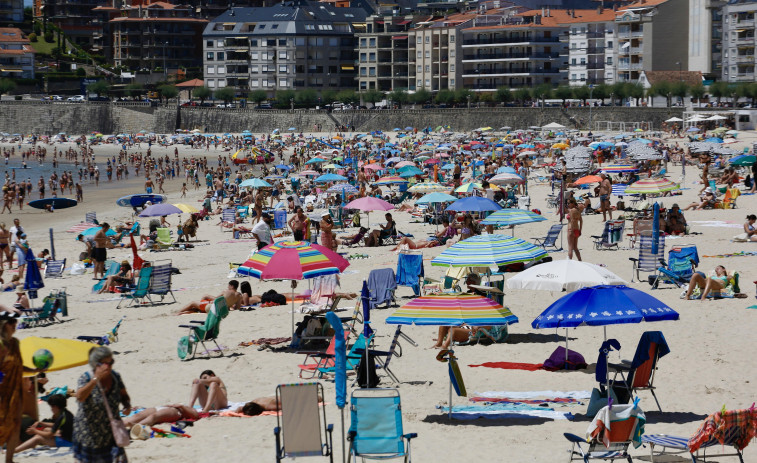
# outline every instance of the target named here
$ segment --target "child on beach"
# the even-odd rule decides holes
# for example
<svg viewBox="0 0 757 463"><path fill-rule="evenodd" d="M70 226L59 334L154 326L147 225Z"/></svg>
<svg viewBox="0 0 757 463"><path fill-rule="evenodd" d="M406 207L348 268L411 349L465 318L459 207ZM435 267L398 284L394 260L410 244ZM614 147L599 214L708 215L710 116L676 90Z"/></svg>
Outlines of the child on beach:
<svg viewBox="0 0 757 463"><path fill-rule="evenodd" d="M65 396L60 394L54 394L48 398L48 404L53 414L51 419L35 423L26 429L26 433L33 436L32 438L19 445L15 450L16 453L42 445L50 447L72 447L73 434L74 416L66 407L67 400Z"/></svg>

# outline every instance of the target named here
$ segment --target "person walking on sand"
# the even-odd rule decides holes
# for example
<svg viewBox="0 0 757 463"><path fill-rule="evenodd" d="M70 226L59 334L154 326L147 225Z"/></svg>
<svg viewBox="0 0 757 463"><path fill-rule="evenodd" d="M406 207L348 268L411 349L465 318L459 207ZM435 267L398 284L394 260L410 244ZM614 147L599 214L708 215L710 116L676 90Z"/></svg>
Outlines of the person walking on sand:
<svg viewBox="0 0 757 463"><path fill-rule="evenodd" d="M195 402L198 402L202 408L202 413L206 413L212 410L220 410L228 407L227 390L225 385L220 377L216 376L212 370L206 370L201 373L199 378L193 380L192 385L189 407L194 407Z"/></svg>
<svg viewBox="0 0 757 463"><path fill-rule="evenodd" d="M145 188L145 192L148 194L152 194L154 187L154 185L149 175L146 179L144 186Z"/></svg>
<svg viewBox="0 0 757 463"><path fill-rule="evenodd" d="M612 220L612 211L610 203L610 195L612 188L611 182L610 181L606 174L600 174L601 180L599 187L600 209L603 215L603 221L607 220L606 218L606 214L609 213L609 219Z"/></svg>
<svg viewBox="0 0 757 463"><path fill-rule="evenodd" d="M568 235L568 255L569 259L573 259L573 253L575 252L578 262L582 260L578 246L578 239L581 235L583 223L582 217L575 199L571 198L568 203L568 225L567 229Z"/></svg>
<svg viewBox="0 0 757 463"><path fill-rule="evenodd" d="M8 261L8 267L9 271L12 267L13 257L10 247L10 241L11 235L10 231L6 229L5 223L0 223L0 271L2 271L4 259Z"/></svg>

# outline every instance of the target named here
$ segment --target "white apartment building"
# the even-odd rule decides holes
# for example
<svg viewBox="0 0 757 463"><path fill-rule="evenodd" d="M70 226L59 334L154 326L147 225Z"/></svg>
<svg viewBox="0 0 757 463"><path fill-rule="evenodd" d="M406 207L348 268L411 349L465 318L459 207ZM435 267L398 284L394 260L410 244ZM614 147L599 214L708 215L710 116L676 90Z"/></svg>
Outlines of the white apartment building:
<svg viewBox="0 0 757 463"><path fill-rule="evenodd" d="M615 23L616 12L610 9L599 8L595 10L568 10L568 19L562 24L568 28L563 33L562 38L568 45L566 52L568 59L568 82L570 86L577 86L607 84L615 83L617 72L617 48L618 42L617 27Z"/></svg>
<svg viewBox="0 0 757 463"><path fill-rule="evenodd" d="M755 38L755 18L757 11L757 2L751 1L740 3L729 3L722 8L723 17L722 22L723 31L722 52L722 79L728 82L755 82L755 46L757 42Z"/></svg>

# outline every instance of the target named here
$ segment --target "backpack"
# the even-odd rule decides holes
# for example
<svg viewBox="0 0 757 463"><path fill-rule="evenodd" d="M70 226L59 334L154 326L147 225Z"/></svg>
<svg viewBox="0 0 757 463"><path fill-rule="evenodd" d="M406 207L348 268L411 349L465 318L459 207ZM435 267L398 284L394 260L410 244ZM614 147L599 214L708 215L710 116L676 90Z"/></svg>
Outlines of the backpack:
<svg viewBox="0 0 757 463"><path fill-rule="evenodd" d="M379 384L380 380L376 371L376 364L374 356L369 350L367 356L364 354L362 355L357 368L357 382L360 388L374 388ZM367 369L366 366L366 357L367 359Z"/></svg>

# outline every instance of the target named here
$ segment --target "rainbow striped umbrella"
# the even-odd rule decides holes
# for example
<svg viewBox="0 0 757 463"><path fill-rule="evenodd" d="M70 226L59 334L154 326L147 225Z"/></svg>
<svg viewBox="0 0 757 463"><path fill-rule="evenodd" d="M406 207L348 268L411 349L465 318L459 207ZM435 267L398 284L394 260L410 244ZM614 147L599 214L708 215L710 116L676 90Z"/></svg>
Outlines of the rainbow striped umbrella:
<svg viewBox="0 0 757 463"><path fill-rule="evenodd" d="M507 308L486 297L474 294L437 294L419 297L411 300L386 319L386 324L412 325L457 326L465 324L472 326L483 326L506 325L517 323L519 319Z"/></svg>
<svg viewBox="0 0 757 463"><path fill-rule="evenodd" d="M310 243L306 241L284 241L277 243L271 244L261 249L239 267L238 274L255 277L262 280L271 279L282 279L299 280L340 273L348 266L349 262L338 254L320 245Z"/></svg>
<svg viewBox="0 0 757 463"><path fill-rule="evenodd" d="M425 194L437 192L447 192L450 188L436 182L425 182L416 184L407 189L412 193L420 193Z"/></svg>
<svg viewBox="0 0 757 463"><path fill-rule="evenodd" d="M488 267L492 265L500 266L520 262L527 262L540 259L548 255L545 250L521 239L495 234L474 236L454 244L431 261L432 266L473 267Z"/></svg>
<svg viewBox="0 0 757 463"><path fill-rule="evenodd" d="M377 182L376 180L375 184L380 185L387 185L404 183L408 183L408 180L405 179L398 176L384 176L386 177L381 177Z"/></svg>
<svg viewBox="0 0 757 463"><path fill-rule="evenodd" d="M458 187L453 191L456 193L472 193L477 190L482 190L483 188L482 183L471 182L467 182Z"/></svg>
<svg viewBox="0 0 757 463"><path fill-rule="evenodd" d="M625 194L655 194L667 192L680 189L680 185L662 177L661 179L646 179L638 181L628 186L625 191Z"/></svg>
<svg viewBox="0 0 757 463"><path fill-rule="evenodd" d="M607 165L609 166L602 167L601 170L602 173L622 173L633 172L637 172L640 170L632 165Z"/></svg>

